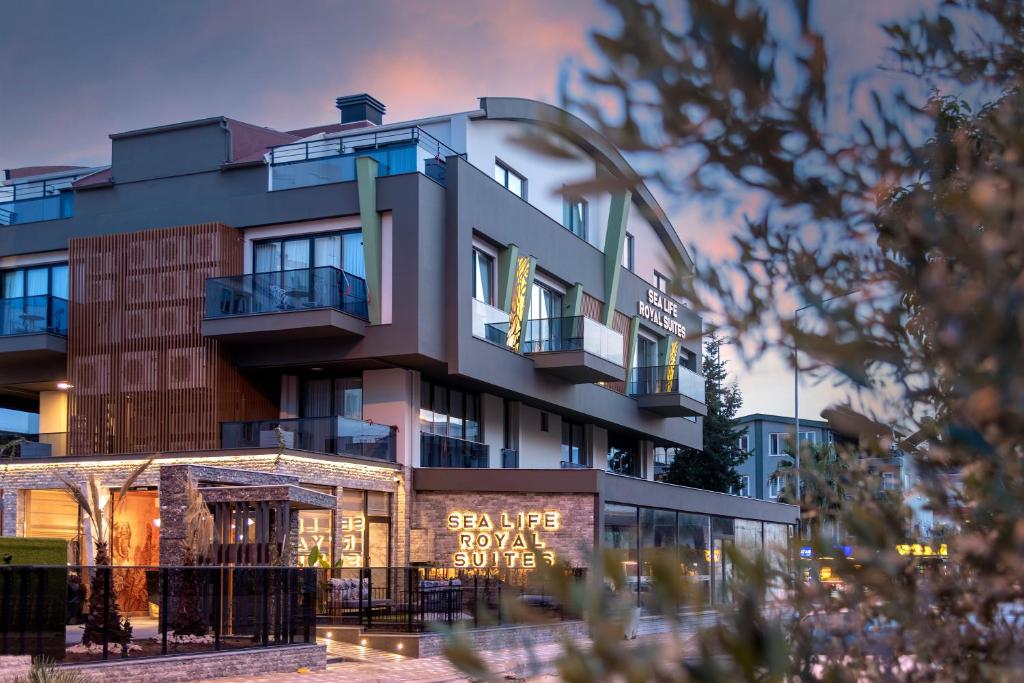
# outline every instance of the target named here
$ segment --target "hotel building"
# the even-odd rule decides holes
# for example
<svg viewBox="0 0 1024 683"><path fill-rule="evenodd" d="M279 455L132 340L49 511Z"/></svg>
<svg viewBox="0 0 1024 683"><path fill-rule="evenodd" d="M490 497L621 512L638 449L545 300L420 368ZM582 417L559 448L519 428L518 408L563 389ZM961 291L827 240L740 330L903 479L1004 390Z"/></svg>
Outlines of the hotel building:
<svg viewBox="0 0 1024 683"><path fill-rule="evenodd" d="M595 546L620 547L641 580L646 548L677 545L694 549L692 569L713 595L716 580L731 573L720 550L731 544L762 548L790 538L799 515L792 506L654 482L656 453L675 446L702 447L701 318L664 292L668 274L693 265L664 211L646 187L563 196L562 187L579 180L635 176L622 154L585 122L553 106L524 99L485 97L474 110L386 125L383 104L367 94L338 98L339 122L295 130L274 130L221 116L112 134L110 164L97 168L41 167L6 170L0 198L0 404L38 415L39 435L29 434L0 472L3 535L67 537L75 561L90 560L89 525L61 483L94 475L104 491L119 487L135 466L156 455L123 502L112 506L114 561L125 565L180 561L182 491L187 478L197 483L223 529L215 561L264 563L274 550L300 563L312 546L347 566L527 566L552 559L580 566ZM564 153L552 158L516 142L525 133L543 134ZM229 520L249 532L227 532Z"/></svg>

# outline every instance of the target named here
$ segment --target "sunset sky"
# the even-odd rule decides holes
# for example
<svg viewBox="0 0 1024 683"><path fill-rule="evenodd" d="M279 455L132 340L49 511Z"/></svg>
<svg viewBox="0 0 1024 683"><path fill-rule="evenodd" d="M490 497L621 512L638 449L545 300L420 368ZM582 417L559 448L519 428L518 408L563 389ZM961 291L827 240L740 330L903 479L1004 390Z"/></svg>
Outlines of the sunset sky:
<svg viewBox="0 0 1024 683"><path fill-rule="evenodd" d="M596 61L587 33L611 21L601 4L582 0L419 1L377 0L372 2L231 0L217 2L113 0L100 3L36 1L6 3L0 41L0 168L58 164L109 164L110 133L216 115L225 115L272 128L291 129L336 120L335 96L368 91L387 105L386 122L476 108L480 95L523 96L554 102L560 70ZM831 39L830 79L839 86L881 62L884 40L877 22L906 14L927 3L904 0L863 0L856 2L824 2L817 20ZM699 205L684 198L660 196L684 242L725 258L730 254L729 237L740 220L739 209ZM767 358L751 369L732 363L746 397L743 412L793 413L793 373L783 359ZM812 418L844 395L828 381L801 389L801 417Z"/></svg>

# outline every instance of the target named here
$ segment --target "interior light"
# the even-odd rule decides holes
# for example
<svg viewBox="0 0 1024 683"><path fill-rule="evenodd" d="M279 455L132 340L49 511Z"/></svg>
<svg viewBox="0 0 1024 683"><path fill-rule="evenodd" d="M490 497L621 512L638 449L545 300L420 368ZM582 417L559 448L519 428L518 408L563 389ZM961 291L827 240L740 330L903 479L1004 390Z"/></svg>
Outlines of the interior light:
<svg viewBox="0 0 1024 683"><path fill-rule="evenodd" d="M362 639L360 642L361 647L362 646L366 646L367 645L367 641L366 639Z"/></svg>
<svg viewBox="0 0 1024 683"><path fill-rule="evenodd" d="M397 645L397 649L400 650L404 649L403 648L403 643L399 642Z"/></svg>
<svg viewBox="0 0 1024 683"><path fill-rule="evenodd" d="M153 521L153 525L158 528L160 527L161 522L160 518L155 518Z"/></svg>
<svg viewBox="0 0 1024 683"><path fill-rule="evenodd" d="M72 384L66 381L61 381L56 384L58 390L66 391L73 388Z"/></svg>

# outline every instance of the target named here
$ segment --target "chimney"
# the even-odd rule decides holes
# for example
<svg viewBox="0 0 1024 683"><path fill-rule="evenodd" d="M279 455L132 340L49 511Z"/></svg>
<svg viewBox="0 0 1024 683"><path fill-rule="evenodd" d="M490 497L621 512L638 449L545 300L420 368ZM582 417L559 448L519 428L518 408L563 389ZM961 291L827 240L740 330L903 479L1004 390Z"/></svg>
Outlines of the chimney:
<svg viewBox="0 0 1024 683"><path fill-rule="evenodd" d="M384 104L368 94L360 94L340 97L336 98L336 105L341 113L341 124L365 121L377 125L381 125L386 108Z"/></svg>

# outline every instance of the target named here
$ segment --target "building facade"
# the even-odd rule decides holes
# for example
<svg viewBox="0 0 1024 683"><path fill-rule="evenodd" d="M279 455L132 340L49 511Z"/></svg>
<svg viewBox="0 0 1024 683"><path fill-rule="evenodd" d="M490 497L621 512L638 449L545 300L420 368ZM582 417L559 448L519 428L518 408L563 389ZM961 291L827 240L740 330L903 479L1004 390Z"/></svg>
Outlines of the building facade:
<svg viewBox="0 0 1024 683"><path fill-rule="evenodd" d="M396 566L415 563L476 567L515 566L562 560L579 565L596 545L620 546L641 573L643 546L688 544L708 554L700 575L713 575L713 546L788 538L797 519L795 508L654 483L655 449L702 445L701 318L663 291L673 269L693 266L664 212L646 187L568 197L561 188L580 179L634 175L622 155L584 122L552 106L519 98L482 98L477 110L385 125L383 104L367 95L338 98L341 122L284 132L218 117L111 135L111 165L97 168L39 167L7 171L0 193L0 405L38 415L39 434L28 435L2 474L3 534L63 536L80 542L75 559L89 559L88 525L61 483L94 475L105 490L119 486L138 463L156 457L125 500L113 506L115 560L126 563L157 563L175 532L161 525L161 512L191 476L212 509L263 530L252 548L222 548L245 557L261 543L288 545L298 563L312 547L348 566ZM545 135L566 153L553 160L514 142L524 132ZM192 474L164 478L163 469L180 465Z"/></svg>
<svg viewBox="0 0 1024 683"><path fill-rule="evenodd" d="M738 421L745 432L739 439L739 447L750 455L737 470L742 482L738 495L764 500L777 500L781 489L781 480L773 479L773 475L783 462L792 462L792 444L794 428L794 419L790 417L757 413L741 417ZM827 421L800 419L801 443L813 445L829 444L834 442L835 434Z"/></svg>

